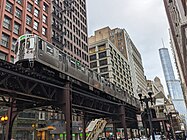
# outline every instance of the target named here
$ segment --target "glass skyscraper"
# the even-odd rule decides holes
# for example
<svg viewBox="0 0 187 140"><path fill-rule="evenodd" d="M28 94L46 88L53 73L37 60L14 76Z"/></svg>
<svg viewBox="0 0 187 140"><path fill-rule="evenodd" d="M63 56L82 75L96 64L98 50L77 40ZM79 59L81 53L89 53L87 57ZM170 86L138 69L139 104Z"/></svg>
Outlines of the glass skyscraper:
<svg viewBox="0 0 187 140"><path fill-rule="evenodd" d="M184 100L183 93L181 86L181 85L180 81L175 79L175 77L171 62L170 55L169 57L169 52L167 48L163 48L159 49L159 51L160 57L162 65L162 66L164 73L166 83L169 94L175 107L175 108L179 113L181 115L185 117L185 121L187 122L187 111Z"/></svg>

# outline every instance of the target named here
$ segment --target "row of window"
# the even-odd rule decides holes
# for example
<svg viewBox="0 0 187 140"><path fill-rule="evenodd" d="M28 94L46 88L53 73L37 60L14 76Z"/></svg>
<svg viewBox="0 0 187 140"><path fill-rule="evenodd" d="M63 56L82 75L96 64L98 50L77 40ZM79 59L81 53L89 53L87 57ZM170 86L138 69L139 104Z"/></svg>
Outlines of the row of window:
<svg viewBox="0 0 187 140"><path fill-rule="evenodd" d="M115 84L116 86L118 82L118 87L122 88L123 89L124 89L123 85L124 86L126 87L124 88L131 90L132 83L130 83L130 81L125 78L124 79L122 74L120 78L115 74L113 74L113 77L114 81L113 81ZM101 67L103 68L99 68L101 75L101 76L107 78L111 78L109 76L109 72L108 74L109 70L108 67ZM95 68L94 71L98 72L97 68L96 70ZM127 80L127 84L126 82Z"/></svg>
<svg viewBox="0 0 187 140"><path fill-rule="evenodd" d="M104 44L100 45L97 47L97 50L96 49L96 47L93 47L89 48L89 52L90 54L95 53L97 52L95 51L98 51L98 52L106 50L106 45Z"/></svg>
<svg viewBox="0 0 187 140"><path fill-rule="evenodd" d="M72 25L72 23L68 18L64 17L64 22L67 26L69 28L72 30L73 28L73 32L78 36L82 36L81 37L85 42L87 42L87 38L85 34L84 36L84 32L83 34L75 25ZM53 19L53 22L52 23L55 27L56 28L61 31L63 30L63 22L60 22L62 21L58 19L57 21L54 17ZM66 35L70 35L67 33L69 32L68 30ZM66 32L66 27L65 30Z"/></svg>
<svg viewBox="0 0 187 140"><path fill-rule="evenodd" d="M76 8L73 7L72 11L73 11L76 16L75 18L74 14L73 17L74 20L77 16L77 18L81 20L83 24L84 23L86 26L86 14L85 10L81 8L79 13L78 9L77 11ZM78 23L76 24L80 26L80 23ZM83 14L80 14L81 13Z"/></svg>
<svg viewBox="0 0 187 140"><path fill-rule="evenodd" d="M87 63L88 61L88 55L85 53L80 51L82 50L78 49L75 45L74 47L74 51L73 48L73 44L69 41L66 39L64 39L64 42L65 46L64 47L71 51L72 52L73 52L78 56L83 58L83 61L84 59ZM53 38L55 38L56 41L57 39L60 44L60 42L63 43L62 41L63 37L62 36L58 36L60 35L56 32L54 31L52 32ZM55 44L54 42L53 44ZM86 48L88 48L87 46Z"/></svg>
<svg viewBox="0 0 187 140"><path fill-rule="evenodd" d="M5 16L4 19L3 23L3 27L10 30L11 29L11 25L12 21L9 17ZM13 33L17 34L18 36L20 32L20 29L21 25L19 23L15 22L14 21ZM26 19L26 23L29 25L31 25L32 21L32 18L27 15ZM34 21L33 26L34 29L37 30L38 30L39 24L37 21ZM45 35L46 35L47 31L48 30L44 27L42 27L42 34Z"/></svg>
<svg viewBox="0 0 187 140"><path fill-rule="evenodd" d="M10 36L4 33L2 33L1 44L3 46L7 48L9 48L9 47L10 43L9 45L10 41ZM14 43L15 45L16 39L13 38L12 41L11 51L13 51L14 53L15 48Z"/></svg>
<svg viewBox="0 0 187 140"><path fill-rule="evenodd" d="M112 71L113 69L113 74L114 72L116 76L121 76L121 79L126 79L124 80L128 79L131 80L130 75L129 77L129 73L127 73L123 70L121 69L123 68L118 68L120 69L116 68L119 66L115 65L117 66L113 66ZM97 61L91 62L90 64L90 68L95 68L101 66L107 65L108 63L107 64L107 59L103 59L105 60L99 60L99 65L97 65ZM92 59L92 57L96 57L93 55L89 58ZM123 77L123 75L125 76L127 77ZM130 81L127 82L130 83Z"/></svg>
<svg viewBox="0 0 187 140"><path fill-rule="evenodd" d="M118 77L116 80L115 75L113 75L114 79L113 81L114 85L115 85L119 88L123 89L123 90L127 89L125 90L130 93L132 92L132 86L131 88L132 84L131 86L126 84L125 82L124 84L124 81L119 79ZM109 75L109 73L105 73L103 74L101 73L100 75L105 78L107 79L110 78ZM102 70L103 69L100 69L100 73Z"/></svg>
<svg viewBox="0 0 187 140"><path fill-rule="evenodd" d="M68 51L64 50L64 53L67 54L76 60L79 60L77 61L82 62L82 65L88 67L90 67L88 65L84 63L84 60L83 62L81 58L81 61L78 57L77 59L75 55L74 57L71 52L71 55ZM86 55L87 59L88 61L88 57ZM88 62L87 60L86 62ZM83 55L82 54L82 56L83 56ZM84 55L84 57L85 57L85 56Z"/></svg>
<svg viewBox="0 0 187 140"><path fill-rule="evenodd" d="M98 66L97 61L93 62L90 63L90 68L93 68L101 66L108 65L108 63L107 59L103 59L105 60L99 60L99 64Z"/></svg>
<svg viewBox="0 0 187 140"><path fill-rule="evenodd" d="M110 50L114 50L110 53L111 58L114 59L117 64L120 64L118 65L123 67L124 70L126 65L126 68L130 69L129 68L129 64L128 66L127 62L125 62L123 58L118 54L117 54L116 50L112 49L111 45L110 48ZM97 46L97 50L96 49L96 47L89 48L89 53L92 54L97 52L95 51L99 51L98 52L102 51L106 49L106 45L104 44L100 44L102 45ZM124 65L125 63L125 67Z"/></svg>
<svg viewBox="0 0 187 140"><path fill-rule="evenodd" d="M90 55L90 61L91 61L95 60L99 58L99 59L102 58L106 57L107 56L107 52L105 50L104 52L98 53L98 57L97 58L97 54Z"/></svg>
<svg viewBox="0 0 187 140"><path fill-rule="evenodd" d="M5 9L9 12L12 13L13 11L13 4L7 0L6 3ZM29 3L27 3L27 11L32 12L33 8L33 5ZM16 9L15 14L16 12L15 16L16 14L18 18L21 18L21 10L17 8ZM34 14L37 18L39 14L39 11L36 7L34 10ZM44 3L43 6L43 11L47 12L48 7L47 4ZM21 0L16 0L16 2L20 4L21 6L23 1ZM37 4L39 4L39 0L35 0L35 4L39 5Z"/></svg>
<svg viewBox="0 0 187 140"><path fill-rule="evenodd" d="M0 51L0 59L5 60L7 61L8 57L8 54L5 53ZM12 55L10 61L13 62L14 62L14 57Z"/></svg>
<svg viewBox="0 0 187 140"><path fill-rule="evenodd" d="M87 36L85 35L85 31L84 33L80 31L82 30L83 32L82 28L81 30L79 29L74 25L73 24L73 29L72 27L72 22L68 19L64 18L66 19L64 21L68 28L69 26L69 28L74 30L72 31L78 36L80 36L82 40L83 39L86 43L87 41ZM57 22L57 24L58 24L58 23ZM81 23L81 25L82 25L82 24ZM83 24L83 26L84 26L84 25Z"/></svg>
<svg viewBox="0 0 187 140"><path fill-rule="evenodd" d="M88 46L80 39L75 35L73 35L71 34L73 33L64 27L64 31L66 35L66 37L70 39L72 41L78 46L83 47L81 48L87 52L88 52ZM66 40L65 41L66 43Z"/></svg>

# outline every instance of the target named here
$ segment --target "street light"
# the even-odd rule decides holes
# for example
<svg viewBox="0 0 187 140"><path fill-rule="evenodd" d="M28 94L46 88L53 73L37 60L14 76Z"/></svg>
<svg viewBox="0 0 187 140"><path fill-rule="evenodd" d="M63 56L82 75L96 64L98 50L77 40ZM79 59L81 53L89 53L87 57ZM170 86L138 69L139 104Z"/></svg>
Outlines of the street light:
<svg viewBox="0 0 187 140"><path fill-rule="evenodd" d="M6 123L8 120L8 116L3 116L1 117L2 129L2 140L4 140L4 127Z"/></svg>
<svg viewBox="0 0 187 140"><path fill-rule="evenodd" d="M150 133L152 136L152 140L156 140L155 139L152 123L152 117L151 112L149 106L148 102L149 103L150 101L152 105L153 101L152 94L153 94L149 89L148 93L149 97L145 96L142 98L142 90L138 85L137 91L138 95L140 99L139 99L142 105L143 105L143 101L146 105L146 107L148 119L150 128Z"/></svg>

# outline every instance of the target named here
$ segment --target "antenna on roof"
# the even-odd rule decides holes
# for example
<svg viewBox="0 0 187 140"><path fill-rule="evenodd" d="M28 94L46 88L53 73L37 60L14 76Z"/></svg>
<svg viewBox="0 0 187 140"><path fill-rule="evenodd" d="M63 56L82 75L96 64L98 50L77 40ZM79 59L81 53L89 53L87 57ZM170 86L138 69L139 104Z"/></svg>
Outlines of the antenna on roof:
<svg viewBox="0 0 187 140"><path fill-rule="evenodd" d="M164 42L162 37L161 41L162 39L162 43L164 49L165 47Z"/></svg>

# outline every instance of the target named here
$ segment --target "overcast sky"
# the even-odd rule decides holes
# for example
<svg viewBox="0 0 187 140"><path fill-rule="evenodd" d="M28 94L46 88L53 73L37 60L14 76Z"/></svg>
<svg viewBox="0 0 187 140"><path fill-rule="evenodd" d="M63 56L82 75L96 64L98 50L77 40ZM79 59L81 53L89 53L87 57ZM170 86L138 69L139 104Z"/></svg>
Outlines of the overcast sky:
<svg viewBox="0 0 187 140"><path fill-rule="evenodd" d="M93 35L95 30L108 26L112 29L118 27L123 28L127 31L131 38L134 43L141 54L143 62L144 69L147 79L153 80L157 75L161 80L163 85L165 86L165 81L159 55L158 49L163 47L161 39L163 39L165 46L171 50L169 44L169 34L168 30L169 26L164 7L163 0L87 0L88 32L89 36Z"/></svg>

